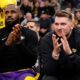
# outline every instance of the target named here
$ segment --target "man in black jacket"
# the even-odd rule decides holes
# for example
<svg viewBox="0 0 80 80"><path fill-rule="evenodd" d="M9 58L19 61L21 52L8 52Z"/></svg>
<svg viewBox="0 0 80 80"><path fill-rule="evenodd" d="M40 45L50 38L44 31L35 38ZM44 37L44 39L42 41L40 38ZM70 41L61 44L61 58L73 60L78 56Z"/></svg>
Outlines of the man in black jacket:
<svg viewBox="0 0 80 80"><path fill-rule="evenodd" d="M35 32L28 29L22 28L19 24L19 10L17 6L11 4L9 5L5 8L5 15L6 23L6 27L0 30L0 64L1 62L0 67L0 73L2 73L10 71L14 71L27 68L31 68L35 63L37 58L37 43L38 41L37 36Z"/></svg>
<svg viewBox="0 0 80 80"><path fill-rule="evenodd" d="M41 62L43 67L43 70L45 75L43 79L44 80L80 80L80 32L78 30L74 29L73 30L72 21L72 16L71 14L64 11L60 11L56 12L55 16L55 20L52 26L53 30L52 28L53 31L45 35L40 42L39 49L40 54L41 58Z"/></svg>

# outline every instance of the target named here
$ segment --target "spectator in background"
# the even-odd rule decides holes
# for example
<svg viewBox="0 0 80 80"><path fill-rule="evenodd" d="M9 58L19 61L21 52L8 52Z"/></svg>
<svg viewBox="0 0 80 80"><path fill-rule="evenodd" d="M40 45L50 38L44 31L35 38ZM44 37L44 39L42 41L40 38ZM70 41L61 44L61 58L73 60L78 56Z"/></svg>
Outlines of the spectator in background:
<svg viewBox="0 0 80 80"><path fill-rule="evenodd" d="M39 41L40 39L39 33L40 27L39 22L38 22L34 20L29 20L31 21L28 21L24 27L36 32L38 39Z"/></svg>
<svg viewBox="0 0 80 80"><path fill-rule="evenodd" d="M21 26L24 26L28 21L32 20L32 13L28 12L24 15L24 20L21 22Z"/></svg>
<svg viewBox="0 0 80 80"><path fill-rule="evenodd" d="M60 3L58 3L58 0L51 0L51 6L54 8L55 12L61 9Z"/></svg>
<svg viewBox="0 0 80 80"><path fill-rule="evenodd" d="M77 4L78 6L80 4L80 0L71 0L72 2L73 8L77 8Z"/></svg>
<svg viewBox="0 0 80 80"><path fill-rule="evenodd" d="M30 1L28 0L23 0L20 8L21 11L23 16L28 12L31 12L32 14L32 6L30 6Z"/></svg>
<svg viewBox="0 0 80 80"><path fill-rule="evenodd" d="M21 4L21 0L17 0L17 5L20 6Z"/></svg>
<svg viewBox="0 0 80 80"><path fill-rule="evenodd" d="M55 8L54 10L53 6L50 5L50 1L48 0L45 1L45 5L46 11L47 11L49 16L51 17L54 16L55 12Z"/></svg>
<svg viewBox="0 0 80 80"><path fill-rule="evenodd" d="M75 9L75 13L74 13L79 23L80 21L80 4L76 6L78 7Z"/></svg>
<svg viewBox="0 0 80 80"><path fill-rule="evenodd" d="M40 36L43 37L49 30L50 32L51 20L49 17L48 12L44 11L42 11L40 17L39 24L40 22Z"/></svg>
<svg viewBox="0 0 80 80"><path fill-rule="evenodd" d="M42 11L44 11L48 12L48 14L51 18L53 16L55 12L54 7L53 8L50 4L50 1L46 0L42 1L40 3L40 15Z"/></svg>
<svg viewBox="0 0 80 80"><path fill-rule="evenodd" d="M72 3L73 0L62 0L61 7L61 9L65 9L67 6L73 8Z"/></svg>
<svg viewBox="0 0 80 80"><path fill-rule="evenodd" d="M40 3L41 2L38 1L34 2L33 12L33 16L35 19L35 17L39 18L40 14Z"/></svg>
<svg viewBox="0 0 80 80"><path fill-rule="evenodd" d="M66 7L65 8L66 12L72 13L72 8L68 6Z"/></svg>
<svg viewBox="0 0 80 80"><path fill-rule="evenodd" d="M77 29L79 29L80 31L80 8L77 8L74 13L77 20Z"/></svg>

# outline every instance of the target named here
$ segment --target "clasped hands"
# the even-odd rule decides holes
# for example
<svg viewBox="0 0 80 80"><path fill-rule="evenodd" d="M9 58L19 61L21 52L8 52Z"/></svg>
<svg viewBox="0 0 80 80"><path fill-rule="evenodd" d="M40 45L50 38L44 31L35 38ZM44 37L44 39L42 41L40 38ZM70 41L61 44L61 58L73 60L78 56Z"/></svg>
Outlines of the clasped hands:
<svg viewBox="0 0 80 80"><path fill-rule="evenodd" d="M57 38L55 34L52 34L52 41L54 48L52 52L52 57L56 60L58 60L60 55L61 50L61 46L62 46L64 51L66 55L71 55L72 53L71 49L70 48L69 44L67 40L67 38L62 30L62 35L60 39L61 44L60 42L59 44L59 37Z"/></svg>
<svg viewBox="0 0 80 80"><path fill-rule="evenodd" d="M5 45L10 46L14 44L19 42L20 41L21 31L21 26L18 24L16 24L12 29L12 30L9 34L5 43Z"/></svg>

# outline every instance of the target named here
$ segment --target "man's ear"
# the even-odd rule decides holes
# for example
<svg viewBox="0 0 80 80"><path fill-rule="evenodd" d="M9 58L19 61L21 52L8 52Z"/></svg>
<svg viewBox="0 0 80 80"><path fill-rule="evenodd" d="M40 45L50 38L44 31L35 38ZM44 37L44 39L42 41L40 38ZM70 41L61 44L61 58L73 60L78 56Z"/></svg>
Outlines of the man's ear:
<svg viewBox="0 0 80 80"><path fill-rule="evenodd" d="M70 24L71 30L74 28L74 23L72 21Z"/></svg>

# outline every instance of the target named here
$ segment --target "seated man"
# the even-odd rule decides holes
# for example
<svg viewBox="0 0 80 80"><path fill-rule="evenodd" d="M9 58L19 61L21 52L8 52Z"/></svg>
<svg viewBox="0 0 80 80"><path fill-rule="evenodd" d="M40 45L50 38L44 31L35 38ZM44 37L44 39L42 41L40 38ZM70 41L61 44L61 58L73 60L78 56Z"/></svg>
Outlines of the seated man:
<svg viewBox="0 0 80 80"><path fill-rule="evenodd" d="M74 26L72 26L73 22L72 21L72 16L71 14L64 11L59 11L57 12L56 13L54 18L54 22L52 26L53 30L52 28L53 31L45 35L40 42L39 49L41 60L42 63L45 76L44 76L43 80L80 80L80 32L77 30L73 29Z"/></svg>
<svg viewBox="0 0 80 80"><path fill-rule="evenodd" d="M32 67L35 63L37 59L37 47L36 49L38 41L37 36L35 32L28 29L22 28L19 24L19 10L17 6L11 4L9 5L5 8L5 15L6 27L0 30L0 64L1 62L0 67L0 74L2 73L9 72L13 72L19 70L28 68L32 68ZM10 79L12 80L14 78ZM0 79L1 80L2 80L4 79Z"/></svg>

